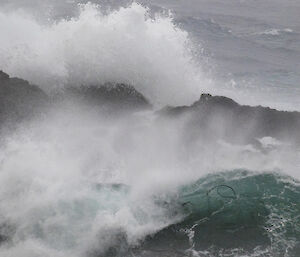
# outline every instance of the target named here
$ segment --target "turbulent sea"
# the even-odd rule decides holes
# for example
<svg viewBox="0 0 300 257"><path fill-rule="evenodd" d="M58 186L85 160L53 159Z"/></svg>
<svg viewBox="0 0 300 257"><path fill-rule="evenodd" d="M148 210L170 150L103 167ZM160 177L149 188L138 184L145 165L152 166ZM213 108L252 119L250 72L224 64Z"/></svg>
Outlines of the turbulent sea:
<svg viewBox="0 0 300 257"><path fill-rule="evenodd" d="M81 88L109 83L124 83L133 86L152 104L152 108L114 114L105 107L98 109L93 105L76 99L61 101L50 107L45 114L21 123L12 130L6 129L0 138L0 257L113 257L216 256L296 257L300 255L300 148L270 137L257 138L257 144L236 144L204 136L195 136L198 129L184 116L174 120L162 117L159 110L165 106L187 106L198 100L202 92L228 96L242 104L267 106L281 110L300 111L300 2L296 0L280 1L231 0L227 1L189 0L110 1L48 0L0 0L0 69L13 76L28 80L53 97L68 88ZM221 126L216 119L214 126Z"/></svg>

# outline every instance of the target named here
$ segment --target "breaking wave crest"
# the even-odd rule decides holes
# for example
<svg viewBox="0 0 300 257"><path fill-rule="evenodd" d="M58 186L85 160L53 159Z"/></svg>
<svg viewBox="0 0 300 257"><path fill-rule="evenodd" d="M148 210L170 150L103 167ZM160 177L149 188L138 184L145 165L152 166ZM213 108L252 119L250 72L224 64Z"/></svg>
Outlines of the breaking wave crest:
<svg viewBox="0 0 300 257"><path fill-rule="evenodd" d="M232 256L283 256L292 257L300 255L300 218L299 149L271 137L257 138L249 145L235 145L205 133L201 136L198 124L191 122L188 114L173 120L164 116L152 109L135 109L131 112L109 113L113 110L76 97L76 90L70 90L70 96L61 94L47 106L42 114L30 119L23 119L11 129L8 125L0 139L0 256L29 257L85 257ZM132 85L155 105L178 105L191 103L198 98L201 91L208 90L211 84L194 58L194 49L187 33L175 25L171 15L151 15L145 7L136 3L109 13L103 13L98 6L91 3L79 6L79 13L77 17L42 24L28 14L20 11L6 12L0 10L0 68L11 75L24 78L50 92L72 86L95 86L105 84L123 83ZM11 102L18 102L21 97L14 99L12 94L6 103L9 111ZM212 124L221 128L222 124L212 117ZM8 75L2 73L3 80L8 80Z"/></svg>
<svg viewBox="0 0 300 257"><path fill-rule="evenodd" d="M155 119L154 113L138 113L121 117L115 120L89 108L85 110L81 105L67 106L47 115L39 120L24 124L14 133L3 140L0 150L0 230L0 256L31 257L48 257L151 256L201 256L231 256L266 256L287 251L287 256L295 256L299 251L300 226L299 222L299 183L296 179L263 170L274 168L272 160L282 154L274 149L270 156L259 151L250 152L249 147L234 150L234 146L219 144L215 146L202 144L196 148L193 142L185 142L181 121L170 123L165 120ZM261 171L256 173L228 168L242 166ZM286 162L275 166L285 171ZM227 172L206 174L210 171L230 170ZM289 161L293 163L292 152Z"/></svg>
<svg viewBox="0 0 300 257"><path fill-rule="evenodd" d="M174 25L171 14L150 16L147 8L135 3L129 6L107 14L102 13L97 5L89 3L84 5L79 5L79 16L47 24L41 24L29 15L18 11L8 13L0 11L0 28L1 32L0 51L0 68L12 75L21 77L41 86L48 91L68 85L98 85L106 82L125 83L132 85L154 103L163 104L183 104L190 103L198 97L200 92L209 86L209 80L204 76L200 66L196 63L193 57L193 48L187 33Z"/></svg>

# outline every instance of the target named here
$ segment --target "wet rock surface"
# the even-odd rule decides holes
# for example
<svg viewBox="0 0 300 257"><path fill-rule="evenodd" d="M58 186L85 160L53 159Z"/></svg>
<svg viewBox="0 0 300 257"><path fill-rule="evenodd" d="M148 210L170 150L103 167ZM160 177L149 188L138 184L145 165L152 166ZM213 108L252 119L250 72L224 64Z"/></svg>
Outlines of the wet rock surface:
<svg viewBox="0 0 300 257"><path fill-rule="evenodd" d="M1 124L8 122L18 122L37 114L49 103L49 98L39 87L29 84L29 82L18 78L10 78L8 74L7 74L0 70L0 120Z"/></svg>
<svg viewBox="0 0 300 257"><path fill-rule="evenodd" d="M210 138L222 139L236 143L250 143L258 138L267 137L271 137L291 143L300 143L300 112L295 112L279 111L268 107L256 106L256 107L240 105L231 99L223 96L213 96L209 94L202 94L199 100L190 106L174 107L166 107L161 112L162 115L174 118L184 115L189 115L188 127L192 128L192 133L196 135L200 134L204 138Z"/></svg>
<svg viewBox="0 0 300 257"><path fill-rule="evenodd" d="M219 139L223 139L230 142L243 144L252 143L259 138L268 137L272 137L285 142L300 144L300 112L294 112L280 111L266 107L258 106L254 107L241 105L229 98L221 96L213 96L209 94L202 94L199 100L189 106L170 107L166 107L158 112L160 117L167 117L173 119L186 116L187 120L186 128L188 128L190 137L199 137L204 140ZM37 114L41 114L45 113L46 107L55 105L57 102L66 100L71 98L85 102L95 107L104 106L108 106L110 110L117 110L128 111L148 109L152 107L147 99L132 86L123 84L114 84L108 83L102 86L84 86L77 88L68 88L54 96L49 96L37 86L33 85L26 81L18 78L12 78L7 74L0 70L0 121L2 125L7 122L17 122L25 120L32 117Z"/></svg>
<svg viewBox="0 0 300 257"><path fill-rule="evenodd" d="M120 107L123 109L140 109L149 108L152 106L147 99L139 92L132 86L124 84L119 84L107 83L101 86L96 85L92 86L83 86L78 88L70 87L65 90L65 97L75 97L90 104L98 106L105 105L109 105L112 107Z"/></svg>

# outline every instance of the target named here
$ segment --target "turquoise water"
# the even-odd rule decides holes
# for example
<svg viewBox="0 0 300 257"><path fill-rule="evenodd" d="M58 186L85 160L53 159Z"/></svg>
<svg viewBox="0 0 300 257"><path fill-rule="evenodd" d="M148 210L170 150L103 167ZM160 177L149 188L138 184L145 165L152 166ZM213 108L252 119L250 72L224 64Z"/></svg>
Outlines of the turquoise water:
<svg viewBox="0 0 300 257"><path fill-rule="evenodd" d="M239 170L209 175L200 179L196 182L181 188L178 197L181 206L181 210L186 215L184 220L161 231L146 241L144 246L151 252L163 252L167 255L175 251L180 256L298 256L300 252L300 183L291 178L275 173L253 173Z"/></svg>
<svg viewBox="0 0 300 257"><path fill-rule="evenodd" d="M190 150L184 143L192 137L183 123L152 123L153 115L145 115L145 122L140 123L126 118L113 124L91 114L99 110L80 111L86 106L77 106L73 109L67 106L67 111L58 110L58 117L47 117L45 122L36 122L23 129L0 150L0 256L27 257L44 257L161 256L250 256L291 257L300 256L300 184L297 169L290 171L298 162L292 151L269 149L260 153L260 149L236 146L213 146L195 143ZM300 110L299 72L300 48L300 5L298 0L249 1L191 0L187 1L155 0L139 0L143 5L130 5L131 0L2 0L0 4L1 35L0 48L0 68L11 75L26 79L48 91L66 86L93 85L107 82L132 84L152 102L161 105L174 105L191 104L204 92L232 97L241 104L260 105L287 110ZM277 168L295 175L295 178L272 172L256 172L244 170L230 170L203 176L199 172L209 172L206 165L214 169L243 167L261 170ZM187 184L195 175L199 174L199 179ZM154 19L154 12L164 14ZM90 4L77 6L89 2L101 5L95 6ZM119 10L119 6L128 7Z"/></svg>

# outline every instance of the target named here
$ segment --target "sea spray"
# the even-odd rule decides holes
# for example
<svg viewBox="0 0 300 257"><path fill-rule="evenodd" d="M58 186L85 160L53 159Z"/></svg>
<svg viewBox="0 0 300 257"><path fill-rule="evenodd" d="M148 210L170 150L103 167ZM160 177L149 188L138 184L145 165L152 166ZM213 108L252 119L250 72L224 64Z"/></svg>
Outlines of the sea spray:
<svg viewBox="0 0 300 257"><path fill-rule="evenodd" d="M1 140L0 151L0 256L36 257L163 256L299 256L299 149L270 138L258 138L246 146L212 139L209 133L203 136L187 114L173 121L151 110L113 115L100 108L73 99L69 102L56 102L40 117L17 124L16 130L8 130ZM35 19L20 11L0 11L0 26L2 34L0 45L0 66L12 75L23 77L39 85L47 92L66 87L100 85L106 82L117 83L127 83L134 86L154 104L181 104L190 103L197 99L201 90L206 90L209 84L199 65L193 60L192 46L187 33L175 25L171 16L159 15L153 18L149 16L147 8L137 4L105 14L94 5L88 4L80 7L78 16L43 25ZM214 120L215 129L222 131L220 120ZM248 128L239 131L244 137Z"/></svg>
<svg viewBox="0 0 300 257"><path fill-rule="evenodd" d="M159 240L166 248L170 242L176 243L177 236L183 237L183 242L188 239L187 235L180 233L181 229L189 229L201 219L205 228L195 235L195 250L199 251L208 246L210 241L198 240L199 235L208 235L211 226L217 225L220 237L227 235L228 230L241 229L252 217L253 209L255 218L262 214L262 220L254 218L255 233L267 243L255 242L253 247L261 246L269 252L290 247L294 252L296 239L287 237L284 231L280 234L269 233L263 228L272 228L267 222L280 221L276 217L280 203L274 204L267 199L276 193L275 198L286 187L293 187L292 181L282 183L278 186L274 175L264 175L264 170L274 168L273 163L274 157L278 160L276 168L287 173L297 154L292 152L287 156L276 150L270 154L246 147L215 143L205 145L200 142L186 140L184 120L172 121L158 118L154 112L130 113L115 117L107 117L106 113L75 102L71 105L56 105L45 116L28 123L24 122L19 129L7 137L1 146L0 179L2 185L0 189L1 225L1 236L6 239L1 243L0 252L4 256L68 256L111 255L107 253L117 253L121 256L131 255L132 251L142 253L150 241L150 251L155 252L156 246L151 246L166 232L168 236ZM207 204L207 191L221 184L232 186L239 199L227 199L224 204L219 205L219 200L223 201L215 191L210 194L211 208ZM242 165L250 170L260 169L255 181L251 180L252 173L234 172L214 175L217 170L231 170ZM241 206L243 216L238 224L234 218L240 215L236 206ZM215 210L220 211L218 215L213 216L214 222L205 222ZM249 196L243 195L244 191L253 193L256 198L256 202ZM286 240L282 246L278 245L278 235ZM185 198L187 195L194 192L194 202ZM183 243L179 251L186 251L190 246ZM234 196L231 191L221 191L222 195ZM241 244L241 252L246 251L246 246ZM290 217L284 216L288 223L292 224ZM297 204L293 195L291 205ZM223 205L226 209L226 216L221 210ZM262 184L258 190L254 183ZM188 193L181 191L186 185ZM264 196L264 192L270 192L269 196ZM260 206L265 197L267 202ZM190 207L186 201L193 202ZM265 207L269 212L264 215ZM220 238L212 233L211 237ZM204 176L211 171L211 176Z"/></svg>
<svg viewBox="0 0 300 257"><path fill-rule="evenodd" d="M187 33L175 25L171 15L157 15L150 18L147 8L135 3L127 7L105 14L94 4L89 3L84 5L79 5L79 16L68 19L64 19L48 24L41 24L29 15L21 11L9 12L0 11L0 28L1 32L0 51L0 67L11 75L21 77L39 85L48 92L65 86L98 85L108 82L113 83L124 83L132 85L154 103L162 105L169 104L174 105L192 103L202 91L208 89L211 82L204 75L200 66L193 56L192 44Z"/></svg>

